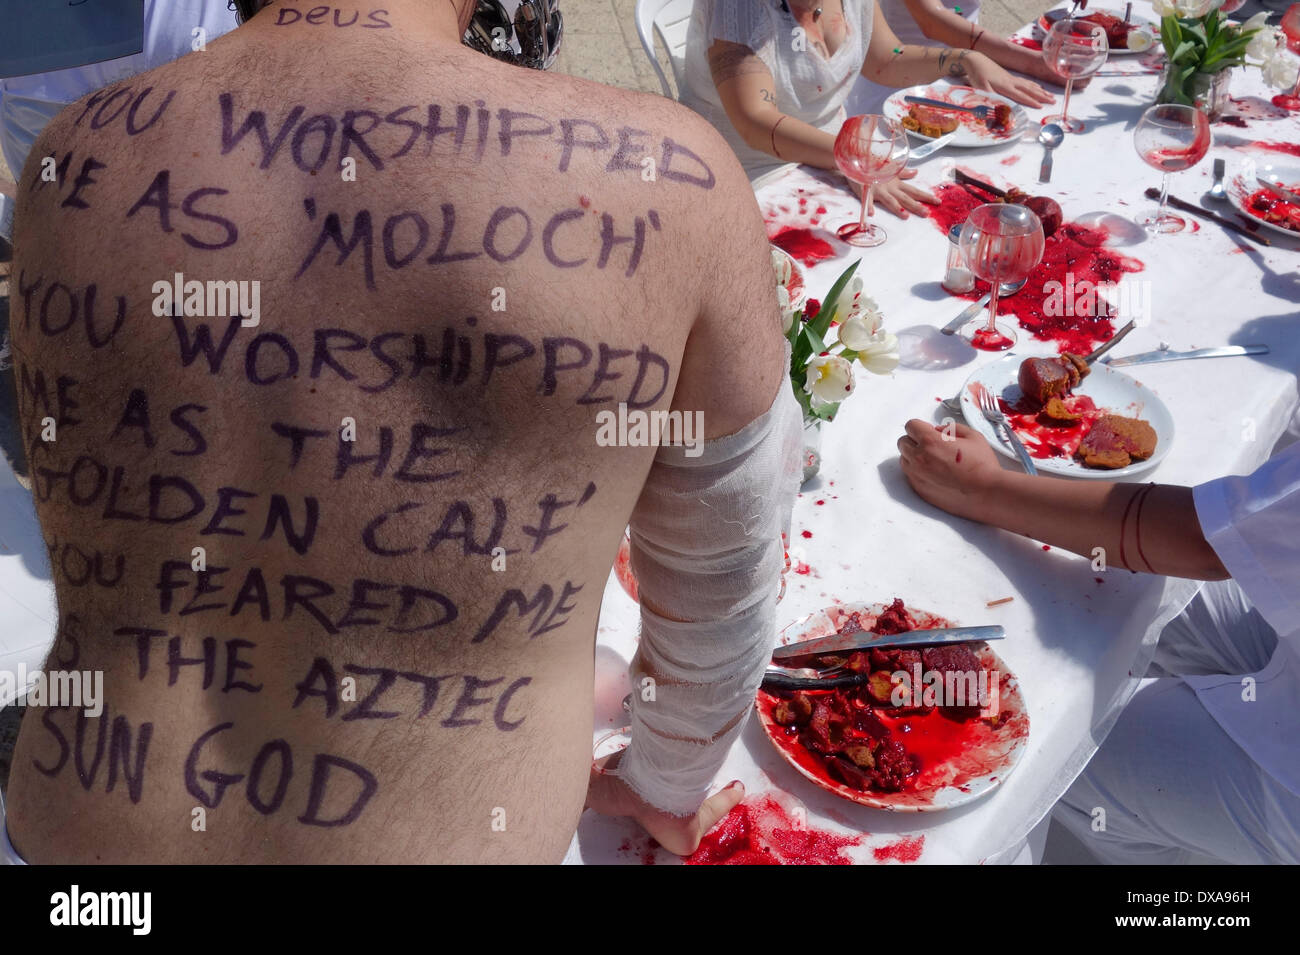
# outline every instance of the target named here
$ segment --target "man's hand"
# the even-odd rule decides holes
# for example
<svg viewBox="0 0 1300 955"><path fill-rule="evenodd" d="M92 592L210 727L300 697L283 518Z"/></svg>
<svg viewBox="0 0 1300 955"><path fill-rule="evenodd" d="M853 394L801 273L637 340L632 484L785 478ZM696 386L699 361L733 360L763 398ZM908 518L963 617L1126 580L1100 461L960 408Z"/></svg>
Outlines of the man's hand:
<svg viewBox="0 0 1300 955"><path fill-rule="evenodd" d="M917 169L904 169L897 178L884 183L877 184L874 193L874 202L903 219L908 218L910 212L925 217L929 216L924 204L937 205L939 200L927 190L903 181L914 177L917 173ZM856 195L861 196L863 187L860 183L850 182Z"/></svg>
<svg viewBox="0 0 1300 955"><path fill-rule="evenodd" d="M905 426L906 434L898 439L902 470L914 490L926 501L950 513L979 521L987 495L1006 475L988 442L977 432L963 424L937 425L913 418Z"/></svg>
<svg viewBox="0 0 1300 955"><path fill-rule="evenodd" d="M1055 101L1055 97L1031 80L1016 76L999 65L990 58L978 53L971 53L965 59L966 78L974 89L997 93L1025 106L1036 108L1047 106Z"/></svg>
<svg viewBox="0 0 1300 955"><path fill-rule="evenodd" d="M660 811L646 803L622 782L620 778L607 771L617 765L621 752L595 762L591 771L586 807L605 815L631 817L664 848L680 856L688 856L697 849L703 836L745 797L745 789L739 781L734 781L722 790L705 800L693 816L679 817Z"/></svg>

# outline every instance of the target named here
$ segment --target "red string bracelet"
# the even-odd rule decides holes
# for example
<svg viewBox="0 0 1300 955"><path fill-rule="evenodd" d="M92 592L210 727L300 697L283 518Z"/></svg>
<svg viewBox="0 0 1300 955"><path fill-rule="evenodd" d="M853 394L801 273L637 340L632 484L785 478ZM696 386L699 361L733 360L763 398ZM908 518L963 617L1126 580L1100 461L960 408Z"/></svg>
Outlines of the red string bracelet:
<svg viewBox="0 0 1300 955"><path fill-rule="evenodd" d="M1128 564L1125 554L1125 542L1127 523L1132 509L1136 499L1142 492L1144 488L1138 488L1130 497L1124 512L1121 525L1120 544L1120 565L1128 569Z"/></svg>
<svg viewBox="0 0 1300 955"><path fill-rule="evenodd" d="M1142 513L1146 498L1155 487L1154 483L1146 486L1141 493L1141 499L1138 503L1137 510L1135 516L1135 527L1136 543L1139 557L1144 562L1151 573L1155 573L1154 568L1143 552L1141 542L1141 521Z"/></svg>
<svg viewBox="0 0 1300 955"><path fill-rule="evenodd" d="M777 158L782 158L777 149L775 139L775 133L777 128L780 124L787 116L783 113L773 126L770 132L772 151Z"/></svg>
<svg viewBox="0 0 1300 955"><path fill-rule="evenodd" d="M973 51L977 44L984 34L986 30L981 29L978 34L970 44L969 49ZM972 24L972 34L974 34L975 26L976 25Z"/></svg>

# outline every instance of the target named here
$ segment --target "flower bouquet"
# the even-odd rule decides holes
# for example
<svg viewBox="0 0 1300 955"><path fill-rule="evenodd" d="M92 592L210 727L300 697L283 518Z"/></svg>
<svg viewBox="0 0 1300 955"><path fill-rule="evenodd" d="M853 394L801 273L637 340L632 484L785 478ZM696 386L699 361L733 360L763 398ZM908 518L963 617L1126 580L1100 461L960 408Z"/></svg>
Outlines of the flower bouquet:
<svg viewBox="0 0 1300 955"><path fill-rule="evenodd" d="M1218 118L1227 104L1227 79L1230 68L1249 65L1260 67L1265 83L1284 89L1295 80L1295 65L1277 39L1277 30L1266 25L1267 13L1262 11L1241 24L1231 23L1224 12L1225 0L1153 0L1154 10L1161 19L1161 40L1167 59L1163 81L1157 102L1190 105L1204 109L1212 120ZM1225 6L1235 9L1230 0Z"/></svg>

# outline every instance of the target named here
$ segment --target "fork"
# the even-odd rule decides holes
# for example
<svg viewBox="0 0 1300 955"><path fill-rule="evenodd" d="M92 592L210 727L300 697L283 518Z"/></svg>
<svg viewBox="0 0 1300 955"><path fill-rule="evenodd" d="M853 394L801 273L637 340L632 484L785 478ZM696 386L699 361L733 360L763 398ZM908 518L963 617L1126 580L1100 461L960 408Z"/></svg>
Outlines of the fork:
<svg viewBox="0 0 1300 955"><path fill-rule="evenodd" d="M904 97L906 103L930 106L936 108L971 113L986 124L993 117L994 111L993 107L982 104L971 106L960 105L943 101L935 100L917 96L908 95Z"/></svg>
<svg viewBox="0 0 1300 955"><path fill-rule="evenodd" d="M1005 435L1008 442L1017 455L1027 474L1034 477L1038 472L1032 459L1014 432L1009 423L998 407L994 398L987 388L979 388L974 396L983 416L995 429Z"/></svg>

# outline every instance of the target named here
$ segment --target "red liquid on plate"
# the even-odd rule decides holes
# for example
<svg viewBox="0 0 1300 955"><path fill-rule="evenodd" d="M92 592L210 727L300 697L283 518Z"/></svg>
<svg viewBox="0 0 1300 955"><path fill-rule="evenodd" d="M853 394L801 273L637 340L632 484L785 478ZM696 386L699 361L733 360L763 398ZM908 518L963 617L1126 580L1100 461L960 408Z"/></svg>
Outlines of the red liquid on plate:
<svg viewBox="0 0 1300 955"><path fill-rule="evenodd" d="M1274 225L1300 233L1300 205L1282 199L1266 189L1259 189L1246 198L1243 204L1246 210L1253 216ZM1287 187L1292 191L1300 191L1300 184Z"/></svg>
<svg viewBox="0 0 1300 955"><path fill-rule="evenodd" d="M1086 435L1106 411L1098 408L1088 395L1067 395L1062 400L1068 411L1082 416L1073 424L1057 424L1040 415L1038 409L1026 409L1009 405L999 398L999 404L1012 428L1031 456L1038 459L1061 458L1072 458Z"/></svg>

